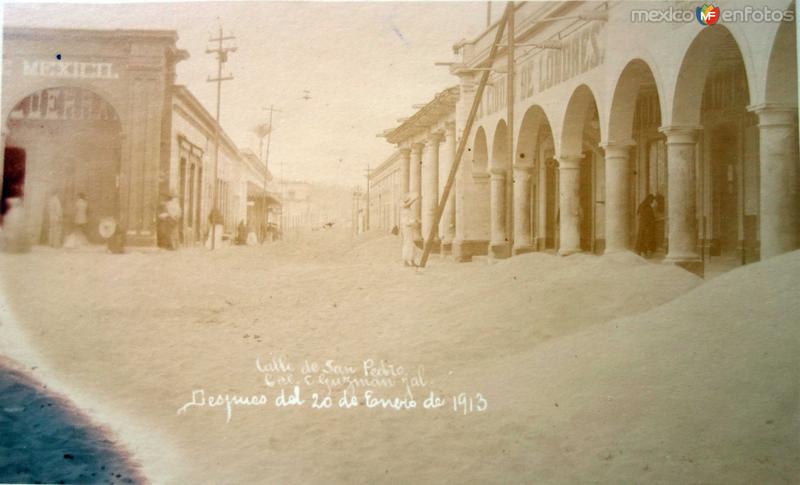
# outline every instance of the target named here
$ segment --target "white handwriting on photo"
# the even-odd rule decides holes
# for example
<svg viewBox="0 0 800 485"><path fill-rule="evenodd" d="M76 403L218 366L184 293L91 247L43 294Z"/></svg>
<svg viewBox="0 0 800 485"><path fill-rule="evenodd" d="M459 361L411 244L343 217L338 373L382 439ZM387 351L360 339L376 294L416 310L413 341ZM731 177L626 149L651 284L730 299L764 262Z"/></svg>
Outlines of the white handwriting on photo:
<svg viewBox="0 0 800 485"><path fill-rule="evenodd" d="M412 370L382 360L364 359L358 364L341 363L331 359L320 361L305 360L300 364L295 364L282 357L271 357L266 361L257 356L254 366L261 376L265 390L249 393L217 393L203 389L192 389L190 399L178 409L177 414L184 415L194 408L217 408L225 414L227 424L232 420L234 409L245 408L274 407L278 409L304 408L314 410L351 409L401 411L430 410L447 410L465 416L486 411L489 403L481 392L465 392L439 393L427 387L432 383L425 375L425 369L421 364Z"/></svg>

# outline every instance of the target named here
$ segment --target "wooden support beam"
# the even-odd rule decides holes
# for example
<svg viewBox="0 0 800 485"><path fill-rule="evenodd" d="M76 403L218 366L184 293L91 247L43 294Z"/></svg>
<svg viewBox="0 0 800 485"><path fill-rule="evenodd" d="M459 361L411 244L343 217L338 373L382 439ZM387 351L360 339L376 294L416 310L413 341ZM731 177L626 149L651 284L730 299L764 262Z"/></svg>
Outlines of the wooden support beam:
<svg viewBox="0 0 800 485"><path fill-rule="evenodd" d="M506 178L506 205L505 209L506 221L506 232L507 256L511 256L513 252L514 236L514 214L513 209L514 193L514 164L515 160L514 129L514 87L515 39L515 16L514 1L508 1L507 32L507 88L507 140L508 162Z"/></svg>
<svg viewBox="0 0 800 485"><path fill-rule="evenodd" d="M491 71L483 71L464 129L463 134L459 142L451 168L437 207L432 225L427 238L424 243L423 252L419 267L425 267L430 254L436 233L458 170L460 162L467 145L470 132L474 123L481 100ZM491 67L498 50L498 44L502 38L510 11L513 7L509 4L506 8L498 26L496 34L487 62Z"/></svg>

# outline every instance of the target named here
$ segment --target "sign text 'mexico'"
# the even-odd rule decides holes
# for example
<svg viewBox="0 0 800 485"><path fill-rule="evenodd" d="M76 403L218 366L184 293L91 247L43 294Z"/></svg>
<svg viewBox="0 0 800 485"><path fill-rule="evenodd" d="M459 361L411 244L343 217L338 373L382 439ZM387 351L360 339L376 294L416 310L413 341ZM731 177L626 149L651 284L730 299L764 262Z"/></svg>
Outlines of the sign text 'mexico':
<svg viewBox="0 0 800 485"><path fill-rule="evenodd" d="M112 63L96 62L60 61L28 60L23 60L23 75L29 77L77 78L78 79L119 79L119 74L115 71Z"/></svg>

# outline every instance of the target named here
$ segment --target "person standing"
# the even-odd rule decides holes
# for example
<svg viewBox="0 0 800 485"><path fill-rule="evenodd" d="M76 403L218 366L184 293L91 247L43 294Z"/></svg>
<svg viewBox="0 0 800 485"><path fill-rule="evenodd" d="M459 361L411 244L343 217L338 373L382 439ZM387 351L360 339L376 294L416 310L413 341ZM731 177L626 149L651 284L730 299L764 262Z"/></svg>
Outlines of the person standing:
<svg viewBox="0 0 800 485"><path fill-rule="evenodd" d="M30 241L26 229L26 225L24 209L21 198L15 197L6 199L9 208L3 218L3 233L6 252L21 253L30 251Z"/></svg>
<svg viewBox="0 0 800 485"><path fill-rule="evenodd" d="M638 229L636 251L640 256L648 257L654 252L655 246L655 214L652 205L655 198L652 194L648 194L639 206L637 211L638 215Z"/></svg>
<svg viewBox="0 0 800 485"><path fill-rule="evenodd" d="M415 259L414 228L417 222L415 216L412 206L419 196L415 192L406 196L404 200L401 215L402 251L402 257L405 266L416 267Z"/></svg>
<svg viewBox="0 0 800 485"><path fill-rule="evenodd" d="M84 193L79 193L75 203L74 224L76 233L83 236L84 242L88 243L88 215L89 207Z"/></svg>
<svg viewBox="0 0 800 485"><path fill-rule="evenodd" d="M48 245L55 248L60 248L63 243L63 209L60 201L57 192L53 191L47 202L47 206L46 207L48 219L47 242Z"/></svg>
<svg viewBox="0 0 800 485"><path fill-rule="evenodd" d="M220 248L222 244L222 238L224 219L221 212L215 207L210 211L208 218L209 223L208 236L206 243L206 247L210 249L212 248L212 233L214 237L213 244L214 242L214 248Z"/></svg>
<svg viewBox="0 0 800 485"><path fill-rule="evenodd" d="M168 244L170 249L174 250L178 248L180 240L179 233L181 226L182 210L177 195L174 193L170 193L169 200L166 205L169 225L168 230Z"/></svg>

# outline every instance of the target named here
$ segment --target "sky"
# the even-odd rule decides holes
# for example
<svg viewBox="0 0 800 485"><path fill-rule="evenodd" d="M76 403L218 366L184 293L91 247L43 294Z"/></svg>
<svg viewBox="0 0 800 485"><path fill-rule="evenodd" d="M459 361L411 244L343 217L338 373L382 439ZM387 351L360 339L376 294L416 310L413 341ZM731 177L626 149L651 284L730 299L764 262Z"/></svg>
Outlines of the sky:
<svg viewBox="0 0 800 485"><path fill-rule="evenodd" d="M213 115L216 108L216 86L206 78L216 75L216 58L205 53L209 38L216 35L221 25L226 35L235 35L238 50L231 54L222 75L233 74L234 80L222 83L221 125L238 145L258 152L258 140L252 129L267 120L269 105L276 106L268 167L276 177L363 187L366 165L377 166L392 154L394 147L376 135L398 124L397 119L413 115L413 105L430 101L436 93L459 82L445 67L433 66L436 61L455 61L452 46L461 39L477 36L485 26L486 2L435 2L236 2L97 4L4 4L4 24L18 26L113 29L168 29L178 31L178 47L188 51L191 57L177 66L177 83L186 85ZM312 99L303 100L304 90L308 90Z"/></svg>

